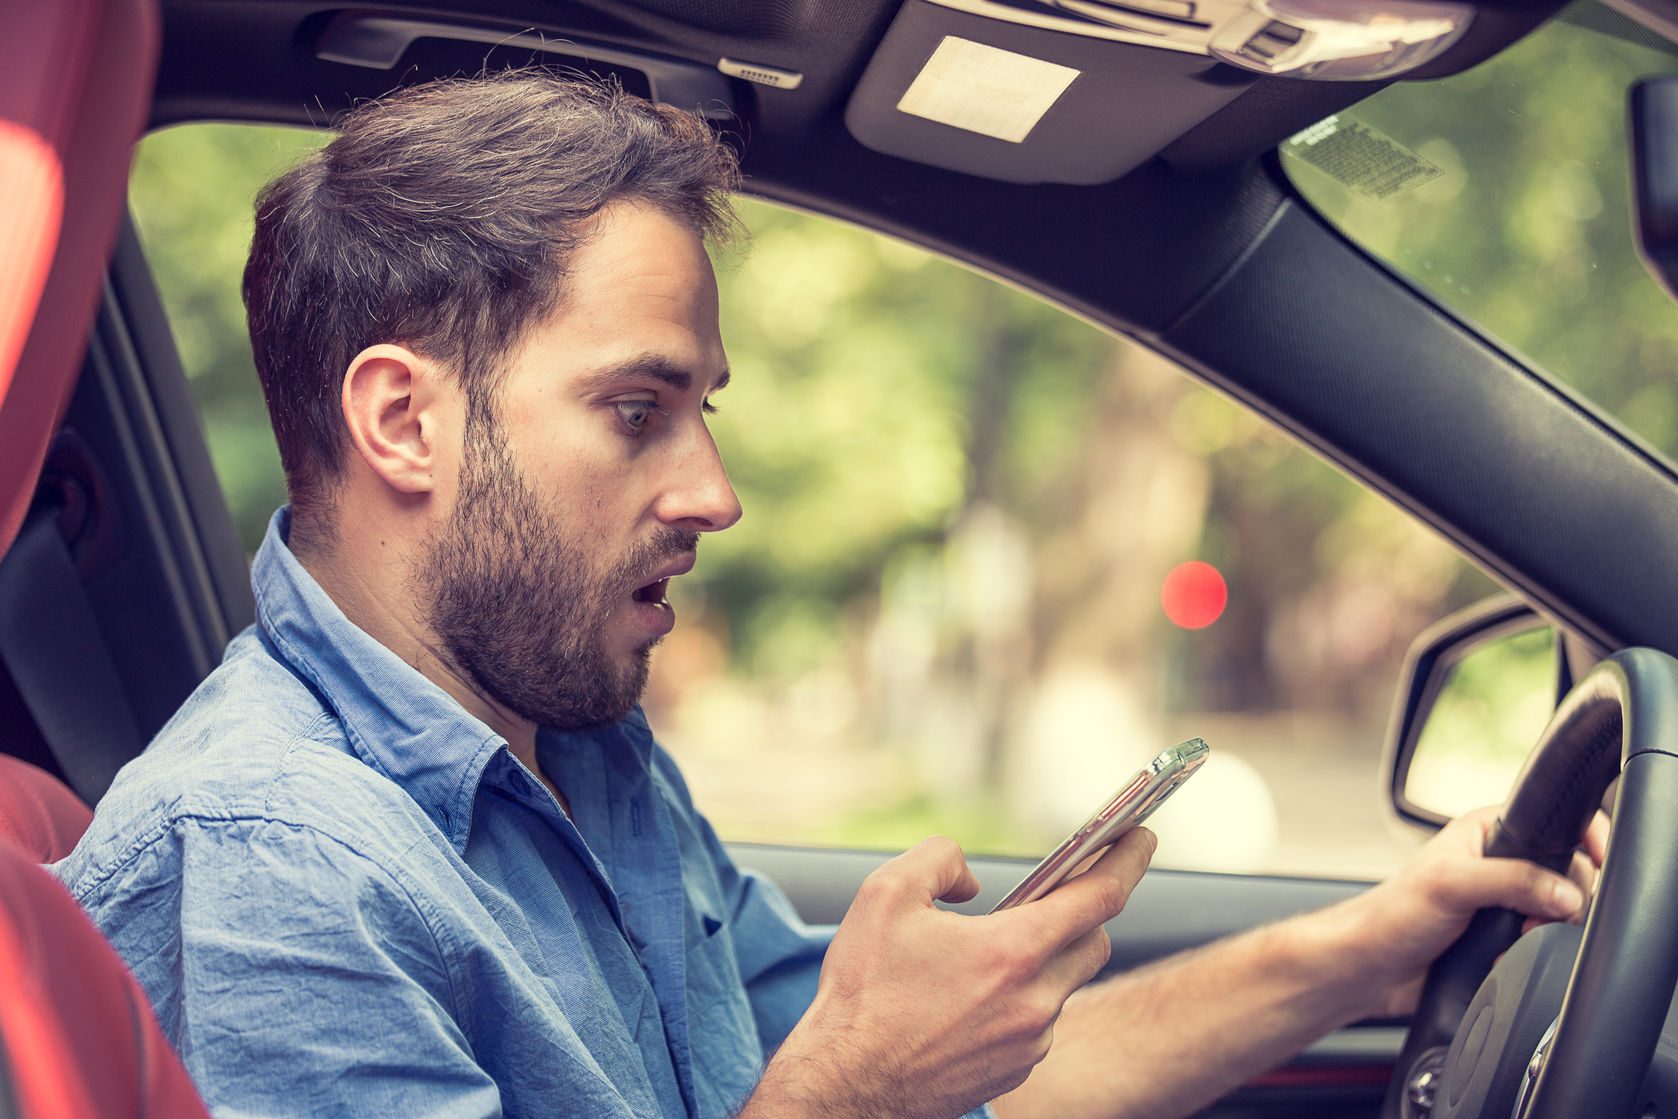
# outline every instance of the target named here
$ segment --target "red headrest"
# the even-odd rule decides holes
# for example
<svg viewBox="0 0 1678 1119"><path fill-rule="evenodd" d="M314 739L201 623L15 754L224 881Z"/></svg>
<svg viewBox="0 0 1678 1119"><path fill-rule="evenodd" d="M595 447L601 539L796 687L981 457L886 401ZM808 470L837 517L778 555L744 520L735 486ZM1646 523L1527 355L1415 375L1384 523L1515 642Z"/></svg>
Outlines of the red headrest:
<svg viewBox="0 0 1678 1119"><path fill-rule="evenodd" d="M0 554L9 546L27 510L44 454L75 384L108 257L123 210L130 151L147 118L159 43L159 19L154 0L54 0L5 6L6 28L0 39L0 463Z"/></svg>
<svg viewBox="0 0 1678 1119"><path fill-rule="evenodd" d="M88 807L64 784L40 769L7 755L0 755L0 837L10 840L36 863L53 862L68 855L90 823L92 815Z"/></svg>

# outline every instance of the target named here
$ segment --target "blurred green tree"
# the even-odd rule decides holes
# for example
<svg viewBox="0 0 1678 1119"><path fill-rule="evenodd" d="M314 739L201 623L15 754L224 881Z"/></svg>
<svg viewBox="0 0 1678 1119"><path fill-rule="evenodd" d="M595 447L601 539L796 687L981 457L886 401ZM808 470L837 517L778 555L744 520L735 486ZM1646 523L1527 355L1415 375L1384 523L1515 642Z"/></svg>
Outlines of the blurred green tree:
<svg viewBox="0 0 1678 1119"><path fill-rule="evenodd" d="M1364 197L1295 158L1285 166L1308 198L1348 235L1495 338L1569 384L1670 458L1678 459L1678 307L1645 272L1633 244L1625 113L1627 90L1639 78L1678 71L1678 49L1596 2L1587 0L1497 58L1447 81L1396 85L1348 111L1345 116L1366 123L1437 165L1444 174L1409 192L1382 199Z"/></svg>

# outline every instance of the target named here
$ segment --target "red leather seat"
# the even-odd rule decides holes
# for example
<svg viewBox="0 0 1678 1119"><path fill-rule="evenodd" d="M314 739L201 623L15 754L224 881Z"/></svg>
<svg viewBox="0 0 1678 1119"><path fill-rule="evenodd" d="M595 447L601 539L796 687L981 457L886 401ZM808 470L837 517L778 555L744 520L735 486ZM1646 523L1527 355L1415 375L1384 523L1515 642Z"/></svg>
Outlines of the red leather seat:
<svg viewBox="0 0 1678 1119"><path fill-rule="evenodd" d="M10 757L0 756L0 1114L26 1119L124 1119L194 1117L207 1115L187 1074L162 1033L143 992L119 958L64 888L37 864L67 855L91 819L91 811L65 786L42 770Z"/></svg>
<svg viewBox="0 0 1678 1119"><path fill-rule="evenodd" d="M189 1078L160 1029L144 994L125 966L63 887L10 840L0 840L0 991L0 1113L26 1119L169 1119L208 1116Z"/></svg>
<svg viewBox="0 0 1678 1119"><path fill-rule="evenodd" d="M0 429L0 553L7 547L24 519L42 462L76 381L110 252L123 213L130 151L146 122L160 38L160 17L154 0L53 0L7 5L5 35L0 38L0 262Z"/></svg>
<svg viewBox="0 0 1678 1119"><path fill-rule="evenodd" d="M6 6L6 35L0 38L0 313L0 554L10 544L29 507L42 459L75 384L107 261L123 209L130 150L146 119L160 35L155 0L50 0ZM15 759L0 756L0 1119L106 1119L199 1117L207 1114L180 1062L168 1045L137 982L63 887L36 863L65 855L91 818L86 807L57 780Z"/></svg>
<svg viewBox="0 0 1678 1119"><path fill-rule="evenodd" d="M10 842L36 863L52 862L64 857L71 851L91 820L91 811L68 787L42 770L12 757L0 754L0 838Z"/></svg>

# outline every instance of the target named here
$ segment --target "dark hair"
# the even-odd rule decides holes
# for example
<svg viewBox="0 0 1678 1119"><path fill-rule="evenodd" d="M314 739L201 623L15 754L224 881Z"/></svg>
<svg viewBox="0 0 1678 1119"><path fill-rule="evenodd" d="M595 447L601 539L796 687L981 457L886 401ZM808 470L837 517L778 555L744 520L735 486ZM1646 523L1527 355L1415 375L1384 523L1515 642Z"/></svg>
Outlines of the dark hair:
<svg viewBox="0 0 1678 1119"><path fill-rule="evenodd" d="M339 403L343 376L355 353L380 342L402 344L452 369L473 412L489 407L506 357L562 299L567 256L586 237L585 221L618 199L643 200L687 221L701 237L716 238L735 225L727 194L739 183L735 155L698 117L627 94L614 84L559 78L536 70L418 85L354 109L331 144L269 184L257 197L254 237L243 283L252 346L293 503L293 533L331 532L320 516L341 473L348 441Z"/></svg>

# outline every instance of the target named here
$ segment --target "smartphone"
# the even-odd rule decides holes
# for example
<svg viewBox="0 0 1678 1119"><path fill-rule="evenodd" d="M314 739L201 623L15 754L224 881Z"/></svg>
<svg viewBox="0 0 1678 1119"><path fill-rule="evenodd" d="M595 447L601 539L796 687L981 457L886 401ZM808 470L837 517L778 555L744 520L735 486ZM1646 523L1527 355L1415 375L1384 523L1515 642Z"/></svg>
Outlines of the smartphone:
<svg viewBox="0 0 1678 1119"><path fill-rule="evenodd" d="M1194 738L1164 751L1136 773L1109 800L1037 865L1016 887L991 910L992 914L1043 897L1086 859L1105 848L1145 820L1205 762L1210 748L1202 739Z"/></svg>

